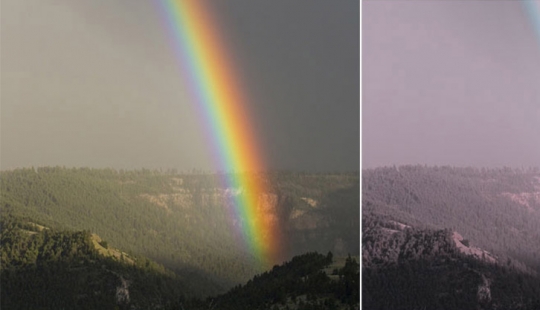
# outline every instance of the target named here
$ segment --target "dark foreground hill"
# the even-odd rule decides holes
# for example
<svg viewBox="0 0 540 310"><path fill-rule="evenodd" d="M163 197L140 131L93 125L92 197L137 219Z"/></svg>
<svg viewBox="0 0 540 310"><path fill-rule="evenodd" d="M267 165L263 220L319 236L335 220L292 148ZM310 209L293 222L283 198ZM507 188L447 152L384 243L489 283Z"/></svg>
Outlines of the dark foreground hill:
<svg viewBox="0 0 540 310"><path fill-rule="evenodd" d="M362 277L363 309L540 309L540 279L538 275L540 243L540 223L539 174L537 170L520 171L505 169L484 170L411 166L407 167L374 169L363 172L362 258L363 266Z"/></svg>
<svg viewBox="0 0 540 310"><path fill-rule="evenodd" d="M359 299L359 266L355 258L350 257L334 262L332 252L325 255L310 253L295 257L289 262L256 276L243 285L238 285L225 294L203 300L193 297L198 295L188 283L197 279L183 278L151 260L141 257L134 257L110 246L103 240L87 231L59 231L38 225L28 219L24 220L8 215L1 219L0 241L2 242L0 275L1 287L0 305L2 309L215 309L325 309L358 309Z"/></svg>
<svg viewBox="0 0 540 310"><path fill-rule="evenodd" d="M339 309L348 310L359 309L359 265L356 259L350 256L336 260L331 252L326 255L313 252L294 257L291 261L274 266L272 270L256 276L244 285L238 285L225 294L215 297L209 298L205 301L193 300L180 301L171 307L171 309L192 309L257 310L267 309L271 310L284 309L313 310Z"/></svg>
<svg viewBox="0 0 540 310"><path fill-rule="evenodd" d="M190 279L189 284L200 295L215 295L246 281L255 275L267 270L258 265L238 234L245 220L234 216L232 211L235 193L241 189L223 187L223 174L182 174L171 171L163 172L146 170L130 171L103 169L45 167L0 172L0 216L9 213L20 218L30 218L33 222L56 230L91 231L130 255L147 257L173 271L180 277ZM326 252L331 251L337 255L359 254L359 173L319 174L280 172L282 173L254 174L250 177L263 178L270 192L260 194L259 203L278 224L280 244L283 250L279 263L296 255L311 251Z"/></svg>

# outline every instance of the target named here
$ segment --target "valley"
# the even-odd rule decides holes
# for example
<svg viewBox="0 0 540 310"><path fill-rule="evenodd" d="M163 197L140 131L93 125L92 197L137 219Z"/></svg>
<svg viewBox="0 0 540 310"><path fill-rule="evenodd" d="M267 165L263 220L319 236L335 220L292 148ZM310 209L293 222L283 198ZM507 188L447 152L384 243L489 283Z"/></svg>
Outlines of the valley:
<svg viewBox="0 0 540 310"><path fill-rule="evenodd" d="M80 277L86 277L87 264L97 255L115 267L104 268L120 274L131 284L129 291L133 302L142 280L157 293L139 302L159 303L157 297L171 301L172 295L176 298L204 298L225 293L235 286L244 284L258 274L264 273L296 256L311 252L327 253L331 250L335 257L359 256L359 173L320 174L277 172L250 176L264 179L271 191L258 196L257 208L264 214L264 219L279 228L275 237L280 243L279 254L269 266L261 264L259 258L248 249L241 229L248 221L234 212L234 196L242 192L242 188L225 188L221 185L224 176L215 174L183 174L172 171L119 171L108 169L42 167L1 171L1 216L25 228L21 236L34 238L44 232L57 232L61 234L82 233L89 252L80 253L83 257L75 263L71 261L57 268L68 275L73 270L82 270ZM31 272L26 277L40 277L25 268L41 268L41 247L26 251L38 242L33 239L15 239L21 252L8 261L16 261L31 252L38 256L25 263L3 264L14 268L2 270L4 282L16 279L7 275L22 272ZM145 280L148 267L152 275L158 271L155 285ZM132 270L139 278L122 273L117 270Z"/></svg>

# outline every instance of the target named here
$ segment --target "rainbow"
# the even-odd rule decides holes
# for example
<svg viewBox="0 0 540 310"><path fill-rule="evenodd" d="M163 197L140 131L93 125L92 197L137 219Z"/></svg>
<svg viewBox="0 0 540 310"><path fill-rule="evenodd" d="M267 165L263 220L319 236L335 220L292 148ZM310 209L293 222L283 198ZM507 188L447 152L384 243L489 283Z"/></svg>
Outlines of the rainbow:
<svg viewBox="0 0 540 310"><path fill-rule="evenodd" d="M166 17L182 72L187 82L198 111L204 123L208 126L206 134L211 145L213 159L219 170L227 172L224 179L225 185L235 191L233 196L235 216L242 220L242 236L250 252L254 254L263 267L267 267L276 261L279 251L279 246L275 216L261 206L261 196L269 192L263 177L256 173L264 171L264 161L250 119L249 102L239 82L239 77L228 55L228 49L219 30L217 20L206 0L160 0L160 8Z"/></svg>
<svg viewBox="0 0 540 310"><path fill-rule="evenodd" d="M522 0L522 5L523 3L524 8L528 15L533 27L539 41L540 43L540 0Z"/></svg>

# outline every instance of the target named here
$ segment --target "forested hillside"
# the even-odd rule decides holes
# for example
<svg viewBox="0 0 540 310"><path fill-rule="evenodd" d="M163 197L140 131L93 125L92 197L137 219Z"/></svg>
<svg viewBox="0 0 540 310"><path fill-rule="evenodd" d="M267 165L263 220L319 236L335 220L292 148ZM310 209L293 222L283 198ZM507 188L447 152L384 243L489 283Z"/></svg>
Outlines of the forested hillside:
<svg viewBox="0 0 540 310"><path fill-rule="evenodd" d="M170 307L171 309L190 309L257 310L272 310L285 309L308 310L348 310L359 309L359 265L356 258L350 256L336 259L330 251L327 255L312 252L295 257L291 260L280 265L274 266L272 270L263 273L256 276L244 285L238 285L225 294L209 298L205 301L194 299L180 301Z"/></svg>
<svg viewBox="0 0 540 310"><path fill-rule="evenodd" d="M0 196L2 214L9 213L21 218L31 218L36 224L63 230L90 231L129 254L145 256L169 268L181 276L196 279L193 284L203 296L222 292L237 284L244 283L255 274L265 271L259 267L238 236L243 219L231 216L233 196L238 189L225 188L222 184L223 175L209 174L183 174L172 171L163 172L146 170L128 171L105 169L42 167L1 172ZM254 174L249 177L263 178L271 192L263 194L258 201L261 206L271 211L280 227L280 241L284 249L281 259L286 260L297 254L313 251L325 252L330 251L342 255L359 253L359 204L359 173L324 174L282 173Z"/></svg>
<svg viewBox="0 0 540 310"><path fill-rule="evenodd" d="M443 229L447 228L458 232L473 244L491 252L508 255L540 271L540 169L517 170L508 168L490 169L408 166L364 170L362 174L362 198L363 214L377 214L390 215L400 222L419 226Z"/></svg>
<svg viewBox="0 0 540 310"><path fill-rule="evenodd" d="M455 234L450 230L442 230L422 229L406 226L387 217L368 215L363 218L363 229L362 240L363 244L362 299L364 309L444 309L453 310L476 309L524 309L531 310L540 309L540 279L537 275L515 267L513 263L495 256L495 260L491 259L491 253L484 252L478 257L461 249L462 243L455 239ZM467 244L466 249L473 247Z"/></svg>
<svg viewBox="0 0 540 310"><path fill-rule="evenodd" d="M5 213L0 221L1 261L0 269L1 291L0 308L5 309L196 309L211 309L217 306L221 309L277 309L288 307L295 309L358 309L359 299L359 266L355 257L335 258L331 252L326 255L310 253L295 257L291 261L256 276L243 285L238 285L225 294L204 299L200 298L200 287L193 287L192 282L201 283L196 277L183 278L159 264L143 257L135 257L114 248L105 241L87 231L60 231L36 224L29 219L21 219Z"/></svg>
<svg viewBox="0 0 540 310"><path fill-rule="evenodd" d="M540 309L540 278L538 273L540 264L540 170L485 169L407 166L403 167L381 168L363 171L362 223L363 307L369 309Z"/></svg>
<svg viewBox="0 0 540 310"><path fill-rule="evenodd" d="M96 243L95 236L88 231L74 231L56 230L36 224L30 221L4 214L0 221L1 263L0 268L1 294L0 304L2 309L113 309L117 307L128 308L127 305L148 309L154 306L174 301L181 297L198 295L188 284L192 279L183 279L161 265L142 257L135 257L120 252L122 256L104 255L104 253L118 250L110 248L106 242Z"/></svg>

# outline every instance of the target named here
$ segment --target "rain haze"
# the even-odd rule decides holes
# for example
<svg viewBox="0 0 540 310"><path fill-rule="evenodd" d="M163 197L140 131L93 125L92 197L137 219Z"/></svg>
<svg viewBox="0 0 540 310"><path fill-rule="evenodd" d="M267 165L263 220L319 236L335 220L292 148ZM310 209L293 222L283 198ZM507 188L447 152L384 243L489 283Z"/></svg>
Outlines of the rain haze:
<svg viewBox="0 0 540 310"><path fill-rule="evenodd" d="M196 116L196 107L182 78L169 30L158 1L142 1L2 0L1 21L1 135L0 166L2 170L28 166L109 167L120 169L149 168L174 168L186 171L193 169L213 170L203 130L210 125ZM249 100L251 120L266 158L268 169L326 171L359 169L359 1L266 1L228 0L210 2L220 24L221 33L231 49L232 62L240 77L240 83Z"/></svg>
<svg viewBox="0 0 540 310"><path fill-rule="evenodd" d="M493 167L498 166L521 167L540 166L540 41L521 1L363 1L362 12L362 163L365 168L397 164L414 164Z"/></svg>

